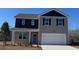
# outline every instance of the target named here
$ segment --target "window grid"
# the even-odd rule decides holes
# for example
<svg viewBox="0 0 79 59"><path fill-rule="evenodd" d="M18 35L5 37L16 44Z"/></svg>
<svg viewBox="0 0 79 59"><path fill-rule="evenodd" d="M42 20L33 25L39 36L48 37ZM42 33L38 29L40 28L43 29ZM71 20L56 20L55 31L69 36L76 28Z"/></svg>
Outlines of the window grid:
<svg viewBox="0 0 79 59"><path fill-rule="evenodd" d="M57 26L64 26L64 19L57 19Z"/></svg>
<svg viewBox="0 0 79 59"><path fill-rule="evenodd" d="M29 36L28 32L20 32L19 35L19 39L22 40L28 39L28 34Z"/></svg>
<svg viewBox="0 0 79 59"><path fill-rule="evenodd" d="M51 21L50 20L52 19L48 18L43 18L43 25L51 25Z"/></svg>
<svg viewBox="0 0 79 59"><path fill-rule="evenodd" d="M34 20L31 20L31 25L34 26L35 24Z"/></svg>
<svg viewBox="0 0 79 59"><path fill-rule="evenodd" d="M22 25L25 25L25 19L22 20Z"/></svg>

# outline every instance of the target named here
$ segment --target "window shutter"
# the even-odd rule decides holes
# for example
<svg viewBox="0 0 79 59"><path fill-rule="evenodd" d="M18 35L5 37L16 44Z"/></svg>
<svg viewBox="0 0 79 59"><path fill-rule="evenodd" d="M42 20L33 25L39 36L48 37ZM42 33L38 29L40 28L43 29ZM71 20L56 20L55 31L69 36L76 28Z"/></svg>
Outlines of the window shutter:
<svg viewBox="0 0 79 59"><path fill-rule="evenodd" d="M58 27L58 19L56 19L56 24Z"/></svg>
<svg viewBox="0 0 79 59"><path fill-rule="evenodd" d="M49 25L51 25L51 19L49 19Z"/></svg>
<svg viewBox="0 0 79 59"><path fill-rule="evenodd" d="M64 18L63 20L63 27L64 25Z"/></svg>
<svg viewBox="0 0 79 59"><path fill-rule="evenodd" d="M43 26L44 24L45 19L43 17Z"/></svg>

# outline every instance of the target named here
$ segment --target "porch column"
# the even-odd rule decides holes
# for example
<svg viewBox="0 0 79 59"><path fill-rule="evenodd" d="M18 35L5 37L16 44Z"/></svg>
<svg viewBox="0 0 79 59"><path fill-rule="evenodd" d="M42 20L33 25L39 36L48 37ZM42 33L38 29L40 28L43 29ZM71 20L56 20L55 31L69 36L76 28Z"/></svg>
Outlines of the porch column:
<svg viewBox="0 0 79 59"><path fill-rule="evenodd" d="M10 43L14 44L14 38L15 34L14 36L15 31L12 31L12 41L11 39L12 42Z"/></svg>
<svg viewBox="0 0 79 59"><path fill-rule="evenodd" d="M30 45L31 36L31 32L29 32L29 43Z"/></svg>
<svg viewBox="0 0 79 59"><path fill-rule="evenodd" d="M40 43L40 33L38 31L38 46Z"/></svg>

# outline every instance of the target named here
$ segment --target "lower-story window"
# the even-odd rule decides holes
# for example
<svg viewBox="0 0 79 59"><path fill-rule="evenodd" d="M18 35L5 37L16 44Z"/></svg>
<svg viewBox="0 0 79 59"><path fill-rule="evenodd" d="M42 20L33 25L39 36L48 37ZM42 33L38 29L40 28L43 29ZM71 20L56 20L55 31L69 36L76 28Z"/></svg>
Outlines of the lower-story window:
<svg viewBox="0 0 79 59"><path fill-rule="evenodd" d="M22 39L22 33L20 31L19 35L19 39Z"/></svg>
<svg viewBox="0 0 79 59"><path fill-rule="evenodd" d="M25 39L29 39L29 33L27 32L23 32L23 41Z"/></svg>
<svg viewBox="0 0 79 59"><path fill-rule="evenodd" d="M29 39L29 33L27 32L20 32L19 35L19 39L24 40Z"/></svg>

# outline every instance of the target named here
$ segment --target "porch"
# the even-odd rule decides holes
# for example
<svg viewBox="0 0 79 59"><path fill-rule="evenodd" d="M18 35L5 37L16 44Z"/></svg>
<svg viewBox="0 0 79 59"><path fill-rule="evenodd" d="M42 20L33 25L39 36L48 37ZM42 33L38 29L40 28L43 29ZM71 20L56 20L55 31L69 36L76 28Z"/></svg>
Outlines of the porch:
<svg viewBox="0 0 79 59"><path fill-rule="evenodd" d="M22 45L30 45L28 44L34 45L38 45L40 41L39 40L39 32L38 31L40 30L36 29L24 29L20 28L16 28L12 30L12 42L11 40L13 46L14 45L19 45L17 44Z"/></svg>

